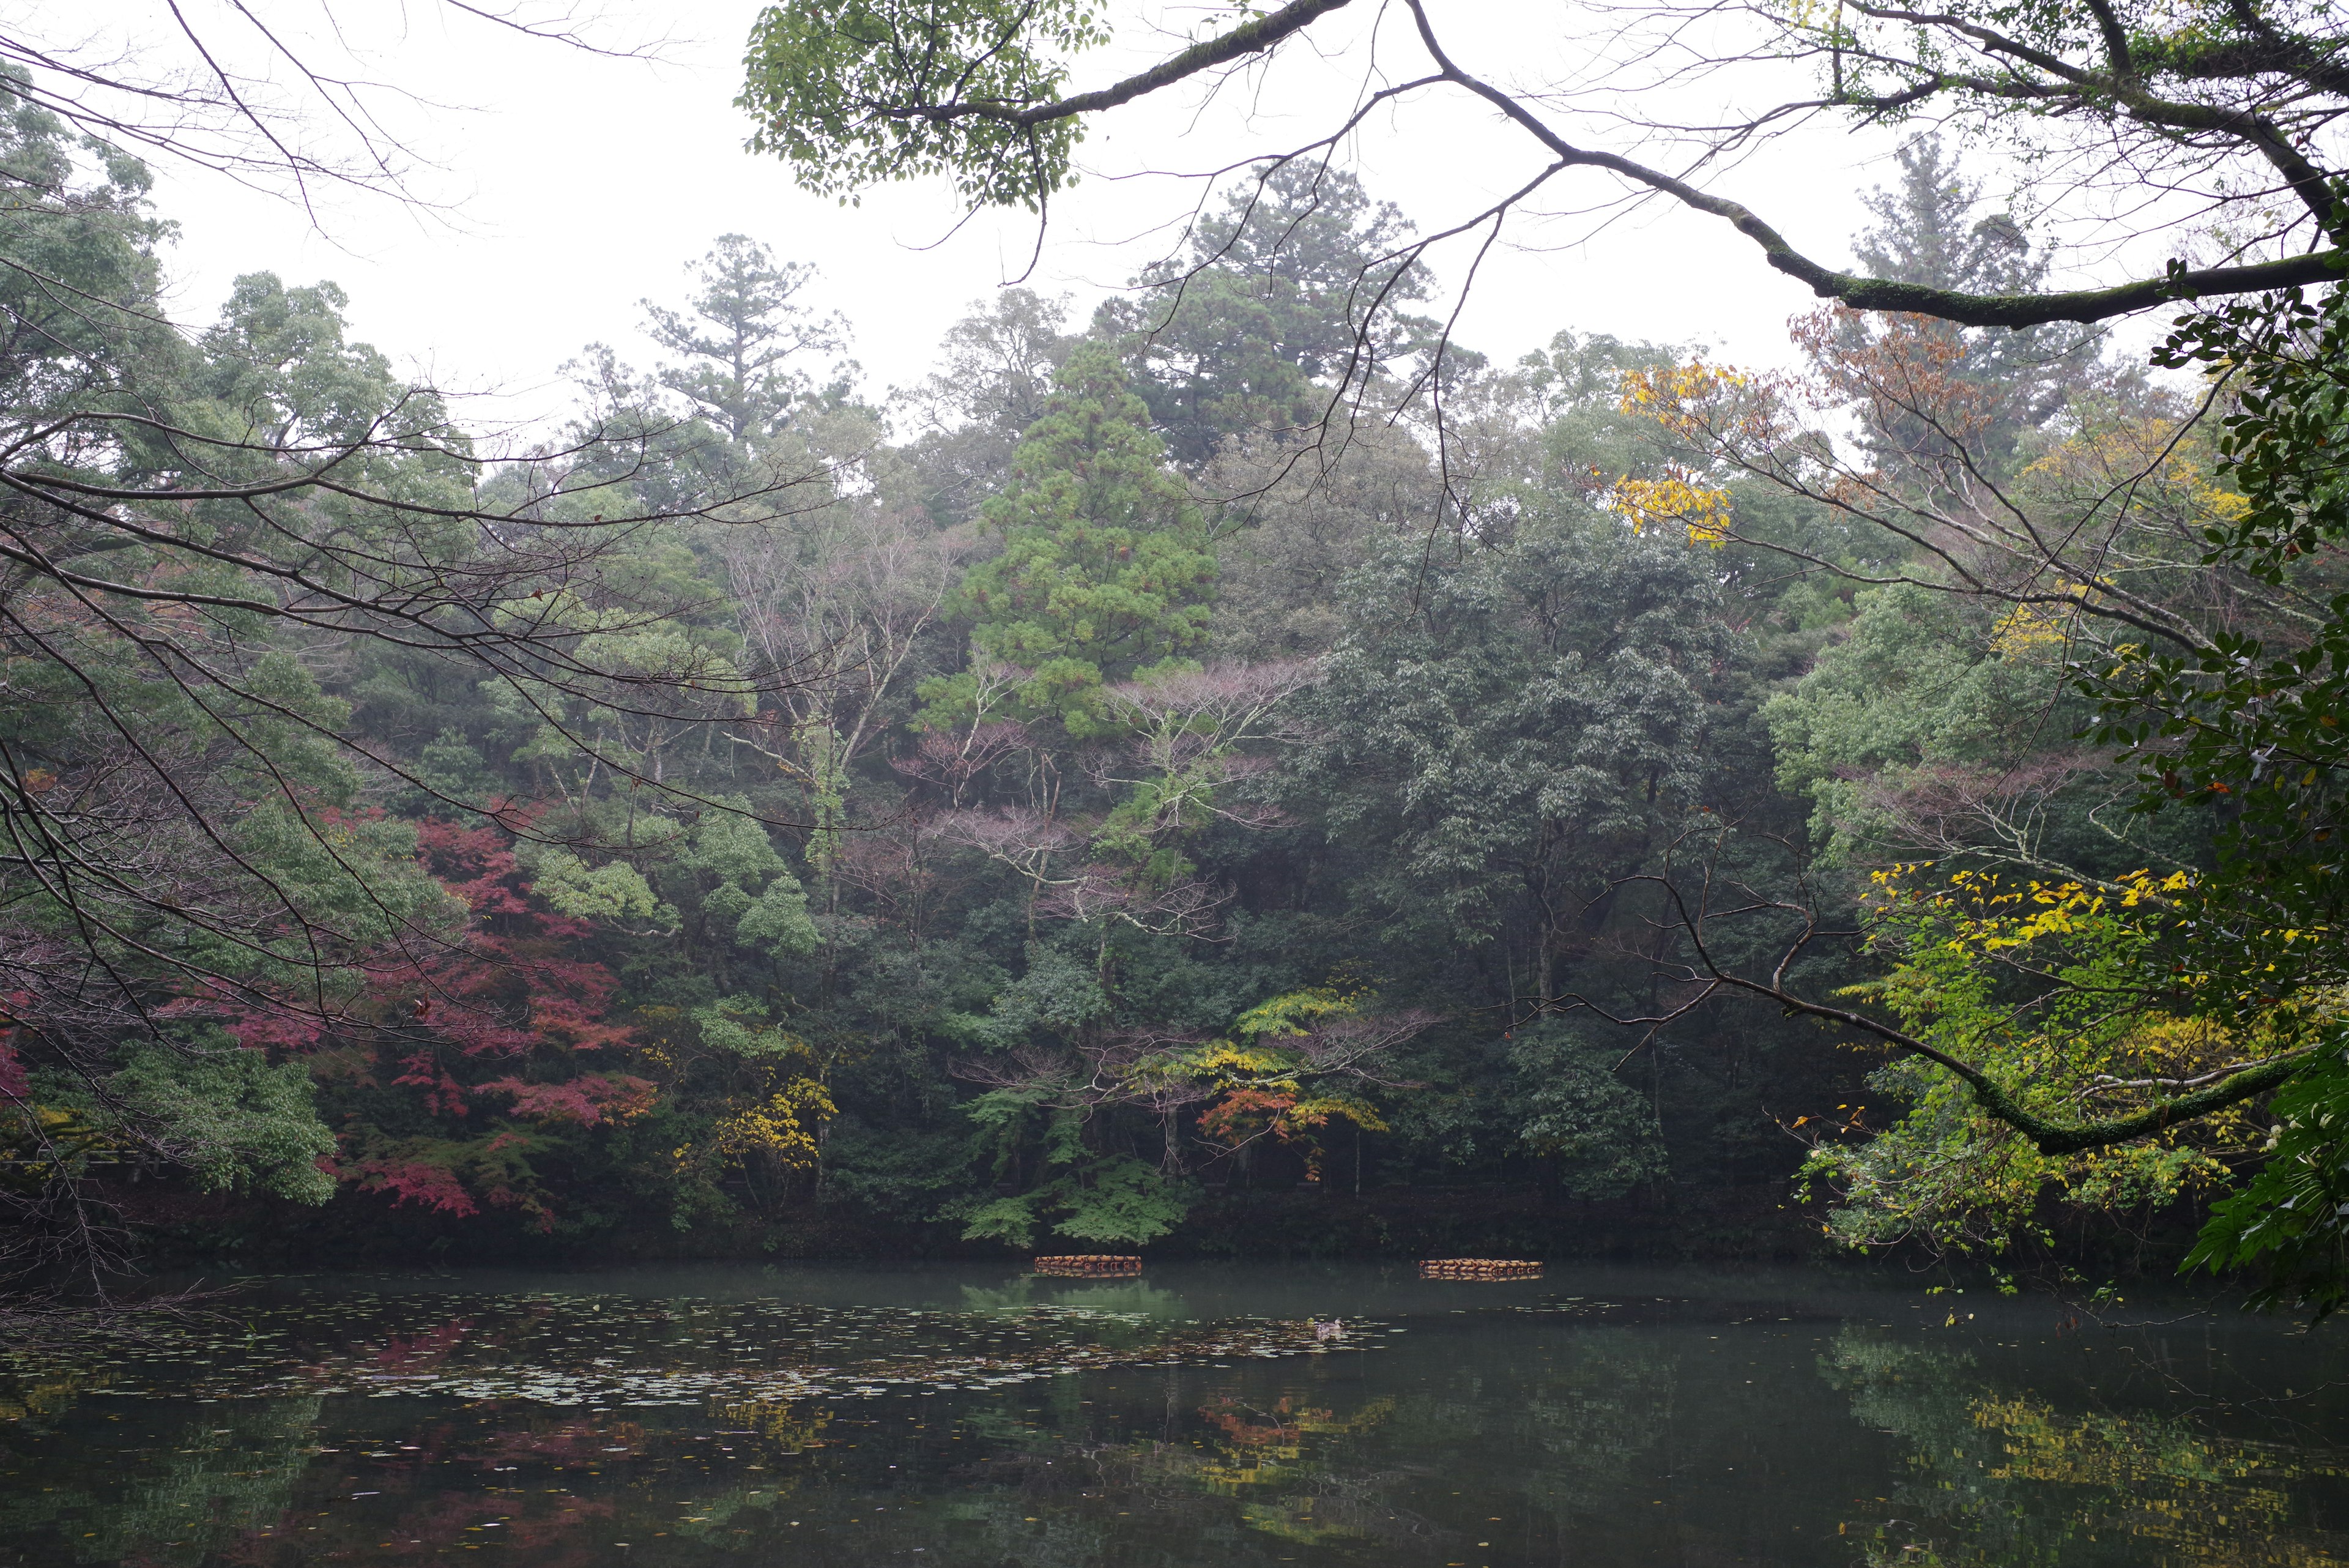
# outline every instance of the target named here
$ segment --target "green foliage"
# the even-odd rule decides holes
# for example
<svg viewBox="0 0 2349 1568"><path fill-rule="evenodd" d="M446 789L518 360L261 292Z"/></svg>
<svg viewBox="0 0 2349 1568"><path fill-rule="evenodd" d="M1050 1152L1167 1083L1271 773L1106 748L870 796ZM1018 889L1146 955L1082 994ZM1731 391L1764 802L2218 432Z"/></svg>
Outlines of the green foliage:
<svg viewBox="0 0 2349 1568"><path fill-rule="evenodd" d="M2135 877L2108 888L1959 871L1935 881L1911 867L1908 876L1879 873L1868 909L1870 949L1893 961L1886 981L1867 988L1914 1036L1990 1075L2023 1110L2065 1125L2113 1116L2180 1084L2206 1082L2229 1061L2262 1059L2296 1047L2309 1022L2285 1012L2243 1021L2211 976L2177 976L2175 960L2193 949L2189 879ZM2160 1209L2184 1193L2228 1184L2222 1158L2247 1140L2243 1112L2077 1153L2047 1153L1983 1106L1978 1092L1939 1064L1906 1055L1878 1070L1868 1082L1876 1105L1848 1105L1811 1118L1819 1136L1804 1177L1840 1196L1828 1232L1846 1244L1869 1247L1918 1239L1941 1249L1999 1255L2024 1237L2048 1241L2044 1210L2054 1201L2108 1213Z"/></svg>
<svg viewBox="0 0 2349 1568"><path fill-rule="evenodd" d="M837 321L818 319L796 299L814 275L810 264L777 261L766 247L741 234L721 235L696 269L700 287L683 312L646 302L653 338L683 360L660 369L657 379L735 442L759 444L779 433L812 392L810 379L794 361L805 355L839 349L842 331Z"/></svg>
<svg viewBox="0 0 2349 1568"><path fill-rule="evenodd" d="M1505 535L1427 549L1397 540L1346 582L1349 627L1305 709L1319 732L1295 777L1324 804L1328 832L1393 846L1362 871L1379 901L1413 929L1471 944L1489 940L1520 909L1540 921L1530 967L1545 991L1564 934L1613 877L1643 863L1661 833L1706 795L1707 686L1731 649L1704 562L1677 542L1640 536L1616 519L1544 495Z"/></svg>
<svg viewBox="0 0 2349 1568"><path fill-rule="evenodd" d="M2214 1179L2219 1142L2197 1133L2105 1159L2042 1159L1933 1068L1888 1068L1863 1098L1858 1064L1778 1020L1690 1012L1644 1037L1558 1018L1573 1000L1635 1017L1676 1006L1671 913L1640 878L1687 870L1692 842L1720 848L1717 874L1792 902L1817 889L1790 854L1807 811L1847 867L1897 842L1932 790L2035 753L2034 728L2069 722L2059 653L1964 602L1785 572L1768 544L1889 576L1901 554L1817 506L1718 488L1619 389L1667 351L1572 332L1506 371L1454 353L1440 453L1416 417L1313 450L1288 439L1338 393L1426 368L1427 324L1363 317L1361 296L1413 300L1428 283L1393 256L1408 227L1347 177L1291 160L1204 218L1183 266L1072 338L1054 302L1019 293L957 330L908 441L815 387L806 368L838 335L797 303L809 272L737 234L716 243L689 301L651 317L670 361L647 378L591 350L579 422L643 438L550 467L479 463L442 409L346 331L339 291L251 274L202 338L84 328L5 270L0 291L67 348L3 356L18 412L129 399L228 441L215 478L266 477L357 430L390 432L350 468L413 513L323 490L280 514L199 501L171 514L187 545L141 540L67 559L214 596L201 615L89 618L37 582L8 601L21 627L0 698L0 816L119 777L126 731L200 784L187 820L118 830L150 863L198 867L192 897L115 904L94 939L50 889L7 877L9 940L113 964L175 1030L216 1015L255 1050L161 1053L126 1011L90 1026L119 1122L15 1029L0 1034L0 1098L12 1184L44 1137L85 1175L142 1147L181 1162L189 1185L316 1197L325 1123L346 1191L315 1234L597 1248L1034 1245L1337 1246L1378 1234L1388 1187L1462 1181L1516 1187L1533 1221L1586 1225L1561 1199L1607 1203L1609 1229L1671 1205L1692 1226L1775 1209L1795 1156L1763 1110L1902 1099L1897 1126L1871 1110L1814 1168L1848 1194L1837 1233L1976 1243L2031 1230L2044 1200L2137 1205ZM849 187L952 166L973 202L1041 194L1066 174L1067 136L1009 124L1102 29L1082 7L786 5L765 13L747 88L766 148ZM1894 1006L2050 1114L2089 1114L2115 1075L2199 1072L2209 1052L2288 1049L2285 1022L2147 995L2135 1023L2045 1001L1992 1028L2017 979L1982 943L1962 961L1889 915L1878 936ZM298 522L330 599L380 570L409 588L477 577L486 537L531 565L457 619L545 633L539 656L497 665L261 615L243 556ZM0 237L96 296L144 308L160 287L141 180L121 166L99 181L21 115L13 154L73 200L0 213ZM2157 970L2230 911L2175 894L2155 937L2081 936L2053 971L2075 995ZM1761 541L1702 549L1628 516L1617 476L1708 494ZM178 483L175 453L141 438L57 455L94 482ZM2042 839L2110 871L2085 787L2050 808ZM689 521L643 517L800 472L826 478ZM2329 1121L2288 1108L2278 1144L2323 1167ZM335 1022L241 1014L250 997L323 994ZM1287 1196L1306 1184L1361 1193L1351 1232ZM1195 1216L1261 1204L1288 1228L1216 1234ZM190 688L157 670L156 637L227 679ZM243 926L191 929L189 909L261 909ZM1822 951L1807 978L1852 979Z"/></svg>
<svg viewBox="0 0 2349 1568"><path fill-rule="evenodd" d="M2183 1268L2254 1272L2251 1304L2266 1307L2298 1306L2327 1317L2349 1299L2349 1061L2333 1046L2269 1101L2265 1162L2240 1190L2215 1204Z"/></svg>
<svg viewBox="0 0 2349 1568"><path fill-rule="evenodd" d="M261 1053L242 1048L215 1030L190 1045L141 1044L107 1082L103 1115L118 1116L171 1154L203 1190L220 1192L252 1189L312 1205L326 1202L335 1182L319 1166L336 1153L336 1137L317 1118L308 1068L299 1061L271 1066Z"/></svg>
<svg viewBox="0 0 2349 1568"><path fill-rule="evenodd" d="M2234 484L2202 530L2202 571L2275 590L2295 613L2263 637L2255 624L2221 626L2189 652L2129 643L2109 663L2077 668L2075 680L2102 705L2095 734L2140 768L2139 810L2152 815L2198 808L2216 817L2220 854L2194 957L2248 1016L2276 1008L2323 1014L2348 977L2334 937L2344 915L2343 780L2349 758L2340 717L2349 701L2349 592L2341 591L2341 554L2349 545L2349 290L2334 285L2314 302L2294 296L2238 302L2186 316L2156 355L2157 364L2228 371L2235 381L2235 406L2220 420L2212 480ZM2216 1206L2188 1266L2267 1269L2261 1301L2303 1303L2327 1314L2349 1297L2349 1261L2339 1229L2342 1130L2349 1096L2336 1048L2326 1048L2272 1102L2266 1164L2241 1192Z"/></svg>
<svg viewBox="0 0 2349 1568"><path fill-rule="evenodd" d="M884 0L853 0L845 5L791 0L760 12L748 44L745 86L736 101L757 123L750 147L785 159L805 189L846 199L868 185L943 173L970 203L1038 206L1070 180L1070 156L1081 130L1070 120L1023 127L1009 112L1055 99L1067 78L1061 57L1102 42L1108 35L1090 0L1012 5L998 0L925 0L912 6Z"/></svg>
<svg viewBox="0 0 2349 1568"><path fill-rule="evenodd" d="M969 1199L947 1207L947 1217L961 1220L963 1239L994 1241L1020 1250L1032 1247L1040 1230L1092 1245L1143 1245L1170 1234L1189 1212L1195 1195L1185 1183L1167 1180L1160 1170L1131 1157L1092 1155L1083 1151L1072 1130L1053 1137L1050 1178L1028 1192L987 1199Z"/></svg>
<svg viewBox="0 0 2349 1568"><path fill-rule="evenodd" d="M963 1128L948 1127L923 1132L877 1129L854 1117L844 1117L831 1128L824 1153L824 1175L827 1192L867 1213L899 1223L930 1222L947 1203L968 1193L975 1184L970 1139Z"/></svg>
<svg viewBox="0 0 2349 1568"><path fill-rule="evenodd" d="M1145 291L1103 303L1095 328L1126 347L1140 394L1179 462L1195 468L1235 434L1259 430L1294 441L1314 428L1339 395L1382 382L1440 336L1437 324L1396 310L1429 292L1421 269L1395 257L1411 229L1392 204L1373 204L1354 175L1310 159L1261 168L1195 227L1186 256L1138 281Z"/></svg>
<svg viewBox="0 0 2349 1568"><path fill-rule="evenodd" d="M2233 575L2283 592L2295 613L2263 637L2258 626L2220 628L2190 652L2131 643L2107 666L2078 669L2078 683L2102 703L2096 739L2119 745L2141 771L2141 811L2199 808L2221 816L2221 873L2274 930L2335 929L2344 914L2349 752L2341 715L2349 710L2349 592L2343 589L2341 556L2349 535L2349 289L2335 286L2315 304L2296 298L2242 303L2185 317L2157 358L2168 366L2228 367L2237 382L2237 407L2220 421L2212 479L2235 485L2203 530L2202 570L2218 579ZM2272 937L2232 960L2249 973L2279 961L2305 984L2329 984L2349 977L2328 955L2312 969L2313 948L2282 954Z"/></svg>
<svg viewBox="0 0 2349 1568"><path fill-rule="evenodd" d="M1003 535L1003 552L966 572L951 607L971 619L974 670L923 683L923 723L936 728L994 718L1055 718L1078 739L1111 732L1100 710L1103 685L1160 669L1205 639L1215 566L1198 510L1164 461L1164 450L1113 355L1096 345L1075 350L1056 379L1054 394L1014 455L1010 487L987 504L986 520ZM988 684L985 666L1008 666L1013 674L999 692Z"/></svg>
<svg viewBox="0 0 2349 1568"><path fill-rule="evenodd" d="M1669 1158L1651 1102L1617 1075L1625 1050L1619 1039L1593 1039L1586 1031L1550 1018L1516 1032L1508 1057L1518 1084L1519 1139L1528 1150L1557 1163L1562 1189L1571 1197L1586 1199L1615 1199L1669 1177Z"/></svg>
<svg viewBox="0 0 2349 1568"><path fill-rule="evenodd" d="M1990 617L1961 599L1923 588L1898 587L1861 594L1845 639L1826 649L1793 691L1775 698L1764 711L1776 748L1780 787L1816 801L1811 836L1834 857L1864 861L1896 834L1872 793L1944 767L1977 765L2011 754L2006 730L2016 720L2029 722L2054 680L2043 667L2013 664L1990 653Z"/></svg>
<svg viewBox="0 0 2349 1568"><path fill-rule="evenodd" d="M704 812L690 830L686 846L678 855L678 863L685 868L709 873L734 886L753 891L771 877L787 874L787 862L776 851L765 827L751 814L747 798L738 795L714 802L715 808Z"/></svg>
<svg viewBox="0 0 2349 1568"><path fill-rule="evenodd" d="M807 911L807 896L796 878L785 871L773 877L736 921L732 937L738 945L759 950L778 957L788 955L803 956L815 950L822 940Z"/></svg>
<svg viewBox="0 0 2349 1568"><path fill-rule="evenodd" d="M752 996L730 996L693 1011L691 1016L705 1047L747 1060L781 1060L802 1051L805 1044L770 1021L768 1006Z"/></svg>
<svg viewBox="0 0 2349 1568"><path fill-rule="evenodd" d="M647 923L658 928L675 928L678 916L674 907L661 902L641 872L626 862L615 860L592 867L569 850L545 847L528 858L533 893L555 911L583 919L620 923Z"/></svg>
<svg viewBox="0 0 2349 1568"><path fill-rule="evenodd" d="M2203 838L2192 822L2135 820L2109 811L2110 774L2077 758L2068 778L2054 765L2033 765L2028 780L2014 779L2018 762L2089 721L2088 711L2047 647L2019 638L1984 606L1922 586L1899 585L1861 591L1842 639L1821 651L1809 671L1762 710L1774 744L1780 788L1812 801L1811 838L1831 863L1860 867L1902 855L1935 824L1962 810L2013 811L2008 845L1986 845L1984 852L2036 855L2043 863L2107 874L2142 864L2148 855L2190 861Z"/></svg>
<svg viewBox="0 0 2349 1568"><path fill-rule="evenodd" d="M344 291L331 283L289 288L274 274L255 273L237 278L218 323L201 341L206 363L195 389L226 418L240 436L274 449L319 448L365 440L390 411L395 425L427 439L441 421L442 411L436 399L406 400L386 357L370 346L347 341L344 314L349 302Z"/></svg>

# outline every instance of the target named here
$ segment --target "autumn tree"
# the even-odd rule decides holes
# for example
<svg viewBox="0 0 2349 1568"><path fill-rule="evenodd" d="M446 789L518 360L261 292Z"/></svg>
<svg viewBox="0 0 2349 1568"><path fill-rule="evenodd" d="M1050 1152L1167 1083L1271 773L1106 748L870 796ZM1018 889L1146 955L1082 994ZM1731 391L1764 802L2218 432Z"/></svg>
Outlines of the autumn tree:
<svg viewBox="0 0 2349 1568"><path fill-rule="evenodd" d="M211 330L181 336L161 317L156 246L166 231L147 207L145 171L117 148L81 143L14 77L0 84L0 231L8 289L23 289L5 345L7 457L0 464L0 550L11 564L0 635L13 673L0 700L0 832L8 843L0 970L10 1013L0 1054L0 1128L16 1176L5 1192L36 1252L54 1241L93 1259L92 1160L109 1157L183 1167L215 1187L260 1180L310 1199L322 1191L289 1154L317 1128L305 1100L243 1056L224 1021L268 1013L284 1039L315 1028L366 1025L368 973L467 946L464 916L415 865L413 836L374 809L383 789L530 827L481 772L420 767L415 753L357 732L337 680L359 670L429 665L512 698L546 741L663 795L646 727L709 720L755 703L757 682L659 630L700 591L622 564L658 556L647 538L688 513L646 506L630 486L657 444L651 431L589 429L565 449L488 463L432 389L400 379L384 355L347 337L338 289L241 277ZM691 504L690 515L761 515L789 482L766 473Z"/></svg>

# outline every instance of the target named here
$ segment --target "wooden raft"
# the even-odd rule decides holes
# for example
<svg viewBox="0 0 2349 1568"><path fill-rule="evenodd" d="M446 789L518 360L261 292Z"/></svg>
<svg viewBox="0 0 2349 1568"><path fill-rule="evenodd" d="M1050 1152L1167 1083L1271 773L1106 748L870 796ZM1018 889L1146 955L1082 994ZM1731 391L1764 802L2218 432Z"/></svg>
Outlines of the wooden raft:
<svg viewBox="0 0 2349 1568"><path fill-rule="evenodd" d="M1139 1275L1143 1268L1142 1257L1128 1255L1063 1255L1034 1257L1031 1265L1034 1273L1047 1275L1083 1277L1115 1277Z"/></svg>
<svg viewBox="0 0 2349 1568"><path fill-rule="evenodd" d="M1483 1259L1437 1259L1421 1261L1420 1276L1424 1279L1490 1281L1537 1279L1542 1276L1544 1265L1538 1261Z"/></svg>

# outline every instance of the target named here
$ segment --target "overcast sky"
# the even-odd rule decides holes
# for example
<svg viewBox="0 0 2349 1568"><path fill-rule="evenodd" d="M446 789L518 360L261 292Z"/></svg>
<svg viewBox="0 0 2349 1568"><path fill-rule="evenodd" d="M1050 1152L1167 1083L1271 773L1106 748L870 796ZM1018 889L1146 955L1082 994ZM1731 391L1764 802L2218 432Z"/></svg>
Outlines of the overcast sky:
<svg viewBox="0 0 2349 1568"><path fill-rule="evenodd" d="M797 192L782 164L745 152L748 122L731 105L755 0L686 0L658 7L616 0L595 36L622 43L667 27L657 61L605 58L503 31L419 1L400 31L359 39L371 71L426 101L386 112L430 161L413 182L445 206L429 214L373 195L329 196L313 213L202 172L166 171L160 204L182 228L174 255L177 315L201 324L239 273L266 268L295 283L331 277L347 288L357 333L446 387L486 395L479 411L528 419L554 411L567 396L556 368L591 340L606 340L641 367L653 352L638 334L640 298L678 299L686 264L719 234L738 231L822 269L812 297L848 317L871 392L919 379L942 333L967 307L1028 267L1036 230L1026 213L985 214L957 231L954 199L938 184L895 186L849 209ZM1501 358L1537 347L1560 328L1713 346L1743 364L1783 360L1786 318L1812 302L1723 224L1657 202L1589 240L1590 221L1561 219L1489 255L1460 317L1460 339ZM1266 78L1233 82L1203 114L1193 94L1101 121L1081 152L1091 177L1058 203L1030 283L1089 304L1168 246L1167 224L1197 199L1196 183L1142 171L1196 171L1314 134L1362 79L1366 52L1294 51ZM1375 194L1395 200L1432 229L1525 176L1530 150L1465 108L1373 123L1350 150ZM1820 254L1841 259L1863 217L1857 192L1889 178L1885 139L1860 141L1823 126L1716 182ZM1522 23L1565 7L1456 0L1473 63L1527 79L1572 67L1564 46ZM129 39L168 36L169 13L152 0L119 0L114 25ZM1109 52L1081 63L1079 86L1109 78L1157 46L1145 40L1127 57ZM1331 41L1366 44L1378 12L1340 13ZM1470 253L1456 245L1435 259L1444 282L1457 283ZM1592 174L1562 194L1598 202L1611 189Z"/></svg>

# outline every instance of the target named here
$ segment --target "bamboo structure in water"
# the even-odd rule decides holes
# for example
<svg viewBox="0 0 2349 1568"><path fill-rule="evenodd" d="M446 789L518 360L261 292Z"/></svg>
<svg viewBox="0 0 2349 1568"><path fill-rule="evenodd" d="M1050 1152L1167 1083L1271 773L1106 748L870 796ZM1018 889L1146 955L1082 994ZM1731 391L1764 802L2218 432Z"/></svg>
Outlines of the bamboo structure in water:
<svg viewBox="0 0 2349 1568"><path fill-rule="evenodd" d="M1139 1275L1143 1268L1142 1257L1130 1255L1063 1255L1034 1257L1031 1264L1032 1272L1040 1275L1081 1277L1124 1277Z"/></svg>
<svg viewBox="0 0 2349 1568"><path fill-rule="evenodd" d="M1424 1279L1492 1281L1539 1279L1545 1266L1540 1261L1455 1258L1426 1260L1420 1262L1420 1276Z"/></svg>

